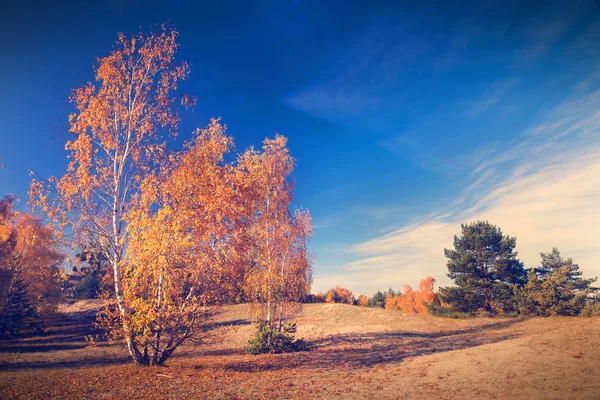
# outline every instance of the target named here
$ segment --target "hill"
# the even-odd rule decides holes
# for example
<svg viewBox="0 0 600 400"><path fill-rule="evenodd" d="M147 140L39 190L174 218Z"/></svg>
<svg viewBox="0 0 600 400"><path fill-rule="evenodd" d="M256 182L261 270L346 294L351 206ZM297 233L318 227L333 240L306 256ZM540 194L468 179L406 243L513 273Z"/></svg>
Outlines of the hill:
<svg viewBox="0 0 600 400"><path fill-rule="evenodd" d="M204 344L198 346L191 344L180 350L166 368L138 368L132 365L123 346L102 344L89 348L84 337L91 333L94 309L99 303L87 302L68 305L46 334L0 343L0 392L3 398L311 398L473 398L506 398L567 399L596 398L600 392L600 318L578 318L488 319L452 320L428 316L408 315L397 311L332 304L311 304L303 306L303 314L298 317L298 336L307 339L314 348L311 352L291 354L252 356L244 354L242 347L254 332L251 305L238 305L225 308L216 318L216 328Z"/></svg>

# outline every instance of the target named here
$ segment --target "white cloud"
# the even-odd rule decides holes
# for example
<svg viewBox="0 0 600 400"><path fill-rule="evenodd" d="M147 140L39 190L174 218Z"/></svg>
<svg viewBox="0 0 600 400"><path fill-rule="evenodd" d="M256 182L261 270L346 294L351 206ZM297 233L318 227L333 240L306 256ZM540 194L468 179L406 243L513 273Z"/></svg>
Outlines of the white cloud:
<svg viewBox="0 0 600 400"><path fill-rule="evenodd" d="M370 293L388 286L399 288L404 284L417 285L420 279L432 274L442 286L451 282L447 278L443 249L452 246L453 236L460 233L460 224L484 219L501 227L505 233L516 236L519 256L528 268L539 264L539 253L555 246L565 255L574 258L587 277L600 276L600 174L600 90L567 101L550 112L544 120L521 135L520 139L483 161L471 175L471 181L456 202L430 216L381 236L355 245L348 250L355 259L337 269L338 273L316 276L314 289L318 291L337 284L349 287L358 293Z"/></svg>

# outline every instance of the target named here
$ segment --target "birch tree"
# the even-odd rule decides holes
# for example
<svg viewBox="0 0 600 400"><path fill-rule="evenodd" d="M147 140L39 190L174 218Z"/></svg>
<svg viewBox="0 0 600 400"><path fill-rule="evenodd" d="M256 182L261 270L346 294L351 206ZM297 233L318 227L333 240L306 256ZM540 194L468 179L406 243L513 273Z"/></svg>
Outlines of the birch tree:
<svg viewBox="0 0 600 400"><path fill-rule="evenodd" d="M165 135L176 136L179 120L179 106L193 105L193 99L186 96L175 97L174 93L180 82L188 77L189 69L187 63L175 63L177 32L163 25L154 32L146 35L142 33L130 38L120 34L113 50L109 56L98 58L94 83L90 82L74 90L70 99L77 110L69 116L70 131L74 137L65 146L69 161L67 172L61 177L44 179L35 174L30 190L30 202L41 209L60 231L72 234L81 243L89 243L101 249L109 260L112 269L115 297L129 352L137 364L142 358L135 348L132 328L128 322L132 311L123 296L124 257L129 235L127 221L133 205L133 199L145 177L165 160Z"/></svg>
<svg viewBox="0 0 600 400"><path fill-rule="evenodd" d="M262 152L250 150L240 158L239 167L245 170L251 176L254 190L253 199L252 216L248 226L251 247L249 255L252 265L246 277L246 287L250 298L262 306L261 318L271 329L282 330L284 321L294 305L309 293L312 280L312 267L307 248L307 244L312 232L310 215L308 211L298 209L290 211L293 192L293 183L288 179L294 168L294 160L289 154L286 137L278 135L273 139L265 139Z"/></svg>

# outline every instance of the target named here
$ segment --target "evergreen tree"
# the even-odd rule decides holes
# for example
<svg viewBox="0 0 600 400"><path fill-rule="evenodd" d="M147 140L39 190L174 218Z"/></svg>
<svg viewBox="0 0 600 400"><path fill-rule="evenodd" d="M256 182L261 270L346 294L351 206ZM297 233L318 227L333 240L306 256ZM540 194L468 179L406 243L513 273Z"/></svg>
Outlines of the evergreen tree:
<svg viewBox="0 0 600 400"><path fill-rule="evenodd" d="M90 299L97 298L101 287L101 282L97 272L94 270L85 275L84 277L73 289L73 296L77 299Z"/></svg>
<svg viewBox="0 0 600 400"><path fill-rule="evenodd" d="M474 223L461 225L463 236L454 238L454 250L445 249L445 255L448 259L447 265L449 272L448 276L455 281L456 287L440 288L440 297L443 302L449 304L454 311L463 312L470 312L483 311L490 313L506 313L514 311L514 301L513 286L523 285L526 281L526 273L521 262L517 258L517 253L514 249L516 245L516 238L504 235L499 227L483 221L479 221Z"/></svg>
<svg viewBox="0 0 600 400"><path fill-rule="evenodd" d="M28 296L27 289L27 284L23 278L20 271L16 271L13 277L9 290L7 302L0 312L0 337L5 337L30 329L40 329L41 326L39 316L34 306Z"/></svg>
<svg viewBox="0 0 600 400"><path fill-rule="evenodd" d="M540 253L542 259L541 266L529 271L527 284L523 288L516 290L517 300L520 314L547 316L554 315L579 315L586 304L590 286L597 279L583 279L578 265L573 263L571 258L563 259L556 247L550 253Z"/></svg>
<svg viewBox="0 0 600 400"><path fill-rule="evenodd" d="M386 299L385 294L380 291L379 291L373 295L369 300L369 307L377 307L384 308L385 306L385 301Z"/></svg>
<svg viewBox="0 0 600 400"><path fill-rule="evenodd" d="M581 278L582 273L579 269L579 264L574 264L572 258L564 259L557 248L553 247L552 251L547 253L540 252L541 260L541 265L534 270L541 279L545 279L556 271L563 270L566 278L573 291L583 291L589 289L592 283L596 282L596 278L585 279Z"/></svg>

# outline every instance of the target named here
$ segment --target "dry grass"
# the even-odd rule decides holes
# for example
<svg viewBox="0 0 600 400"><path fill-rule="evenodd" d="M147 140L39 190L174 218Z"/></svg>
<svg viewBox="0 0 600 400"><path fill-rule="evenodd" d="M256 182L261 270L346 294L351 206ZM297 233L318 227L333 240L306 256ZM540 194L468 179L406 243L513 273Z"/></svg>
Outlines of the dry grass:
<svg viewBox="0 0 600 400"><path fill-rule="evenodd" d="M165 368L137 368L131 365L124 348L118 345L103 345L87 348L84 336L90 333L90 316L98 305L89 302L70 305L62 309L68 313L55 322L47 334L0 343L0 392L3 398L233 398L417 398L530 398L539 399L600 398L600 319L564 318L450 320L426 316L407 315L397 311L328 304L306 305L300 318L298 335L308 339L315 349L311 352L281 355L248 356L241 348L253 334L250 307L245 305L229 307L218 317L219 324L211 341L202 346L182 348Z"/></svg>

